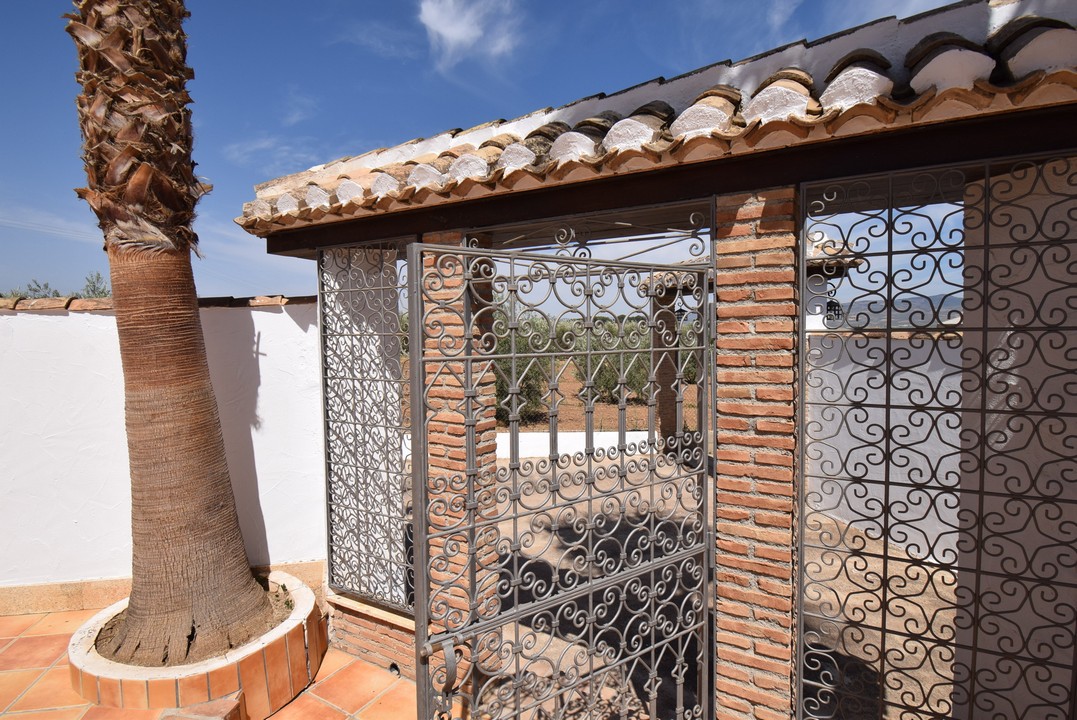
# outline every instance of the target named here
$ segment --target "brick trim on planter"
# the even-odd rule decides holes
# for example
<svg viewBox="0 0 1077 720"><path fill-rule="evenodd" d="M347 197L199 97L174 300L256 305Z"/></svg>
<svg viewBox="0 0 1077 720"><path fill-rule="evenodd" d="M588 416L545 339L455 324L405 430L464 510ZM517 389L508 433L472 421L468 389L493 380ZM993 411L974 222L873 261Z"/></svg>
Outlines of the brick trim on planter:
<svg viewBox="0 0 1077 720"><path fill-rule="evenodd" d="M796 195L794 188L777 188L745 194L719 196L716 200L716 420L717 446L716 469L716 717L722 720L788 720L792 711L795 651L794 592L794 497L797 290L795 217Z"/></svg>
<svg viewBox="0 0 1077 720"><path fill-rule="evenodd" d="M315 601L314 593L293 576L277 571L269 575L270 584L287 586L295 606L285 621L265 634L217 658L187 665L157 668L121 664L101 657L94 647L98 633L105 624L126 607L127 599L122 600L96 614L73 635L69 644L70 676L73 689L88 701L99 705L129 709L154 709L184 707L241 694L241 701L250 720L263 720L289 702L316 677L327 648L326 620Z"/></svg>

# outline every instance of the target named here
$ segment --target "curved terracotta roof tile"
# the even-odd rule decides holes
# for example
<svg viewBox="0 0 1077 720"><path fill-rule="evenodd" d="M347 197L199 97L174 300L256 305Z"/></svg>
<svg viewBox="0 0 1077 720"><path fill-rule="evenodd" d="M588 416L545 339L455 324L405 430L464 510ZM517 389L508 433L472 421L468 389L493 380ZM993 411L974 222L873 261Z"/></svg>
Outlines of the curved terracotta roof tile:
<svg viewBox="0 0 1077 720"><path fill-rule="evenodd" d="M724 62L669 80L659 78L615 94L591 96L557 109L547 108L512 121L500 120L338 160L258 186L256 199L244 205L240 226L260 236L282 229L565 183L582 182L600 176L651 169L942 120L1050 104L1077 103L1077 3L1022 0L998 6L985 0L951 6L904 20L885 19L816 42L793 44L739 63ZM1031 16L1032 8L1052 7L1053 17Z"/></svg>

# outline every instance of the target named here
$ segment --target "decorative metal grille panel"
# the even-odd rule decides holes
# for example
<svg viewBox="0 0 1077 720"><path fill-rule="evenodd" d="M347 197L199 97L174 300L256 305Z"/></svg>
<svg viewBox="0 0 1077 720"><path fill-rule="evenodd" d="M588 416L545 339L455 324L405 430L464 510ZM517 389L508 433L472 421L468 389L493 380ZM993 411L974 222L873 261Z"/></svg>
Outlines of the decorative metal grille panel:
<svg viewBox="0 0 1077 720"><path fill-rule="evenodd" d="M405 310L407 287L406 262L400 246L393 244L324 250L319 260L326 434L328 535L329 539L328 571L330 587L390 606L408 610L413 602L410 448L410 419L407 407Z"/></svg>
<svg viewBox="0 0 1077 720"><path fill-rule="evenodd" d="M420 716L444 718L703 718L710 711L709 623L707 433L711 317L706 272L698 266L656 266L595 259L564 244L555 245L560 256L412 245L411 347L422 349L412 370L416 443L416 627L424 664L419 668Z"/></svg>
<svg viewBox="0 0 1077 720"><path fill-rule="evenodd" d="M1058 720L1076 718L1077 648L1077 372L1077 167L1072 156L1009 160L809 185L803 189L805 266L802 434L802 493L799 705L804 718Z"/></svg>

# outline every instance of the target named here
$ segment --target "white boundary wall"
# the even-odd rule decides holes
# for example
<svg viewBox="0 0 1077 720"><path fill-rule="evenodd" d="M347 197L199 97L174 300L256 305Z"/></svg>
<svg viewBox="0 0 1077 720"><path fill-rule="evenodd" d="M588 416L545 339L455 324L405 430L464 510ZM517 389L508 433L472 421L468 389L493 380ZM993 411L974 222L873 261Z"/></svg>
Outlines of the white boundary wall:
<svg viewBox="0 0 1077 720"><path fill-rule="evenodd" d="M130 498L123 410L122 376L114 317L111 312L0 312L0 587L130 576ZM231 473L250 561L259 565L324 559L326 553L323 443L317 305L311 303L280 306L203 308L201 314L212 378L220 410Z"/></svg>

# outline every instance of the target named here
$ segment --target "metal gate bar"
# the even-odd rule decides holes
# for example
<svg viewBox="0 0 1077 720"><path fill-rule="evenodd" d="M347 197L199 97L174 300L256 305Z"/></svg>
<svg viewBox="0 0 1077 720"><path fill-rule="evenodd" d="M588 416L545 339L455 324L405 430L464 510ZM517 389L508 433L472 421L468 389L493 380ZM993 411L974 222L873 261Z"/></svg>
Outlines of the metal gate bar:
<svg viewBox="0 0 1077 720"><path fill-rule="evenodd" d="M416 244L409 247L411 380L416 537L416 619L421 717L463 718L700 717L710 713L710 502L706 444L711 406L708 378L712 322L705 268Z"/></svg>

